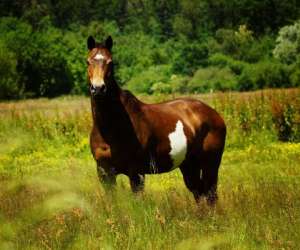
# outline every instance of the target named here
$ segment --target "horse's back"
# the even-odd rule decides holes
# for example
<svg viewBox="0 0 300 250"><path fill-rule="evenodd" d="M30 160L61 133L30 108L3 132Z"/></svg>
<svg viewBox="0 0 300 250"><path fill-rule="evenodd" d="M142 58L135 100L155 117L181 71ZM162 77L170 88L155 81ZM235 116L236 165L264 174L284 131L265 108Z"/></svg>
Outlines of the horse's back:
<svg viewBox="0 0 300 250"><path fill-rule="evenodd" d="M147 104L144 110L147 115L151 117L156 116L160 118L165 118L161 121L172 120L181 120L188 125L196 129L202 126L208 126L212 130L226 130L226 127L223 118L212 108L206 104L198 100L190 98L181 98L170 101L154 104Z"/></svg>
<svg viewBox="0 0 300 250"><path fill-rule="evenodd" d="M184 131L187 136L189 143L195 144L196 147L200 146L204 151L223 151L224 145L225 144L226 128L223 118L212 108L206 104L198 100L190 98L181 98L170 101L156 104L148 104L144 110L146 116L149 122L151 122L155 132L159 134L168 134L174 130L178 121L182 122L184 126Z"/></svg>

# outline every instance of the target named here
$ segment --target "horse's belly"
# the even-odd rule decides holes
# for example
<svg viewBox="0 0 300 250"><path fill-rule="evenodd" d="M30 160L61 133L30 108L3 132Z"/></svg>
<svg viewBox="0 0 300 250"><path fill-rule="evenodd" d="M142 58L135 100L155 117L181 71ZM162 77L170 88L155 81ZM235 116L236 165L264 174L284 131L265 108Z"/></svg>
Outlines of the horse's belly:
<svg viewBox="0 0 300 250"><path fill-rule="evenodd" d="M169 154L173 162L172 169L179 167L181 163L182 163L186 156L187 148L187 138L184 132L183 125L181 121L179 120L176 125L175 131L169 134L168 139L169 137L170 146L171 150Z"/></svg>
<svg viewBox="0 0 300 250"><path fill-rule="evenodd" d="M168 137L164 138L164 140L160 142L157 148L155 156L150 155L149 166L149 171L153 173L161 173L170 171L180 166L184 160L186 156L187 150L187 138L184 132L182 123L180 120L176 123L176 127L173 132L169 133Z"/></svg>

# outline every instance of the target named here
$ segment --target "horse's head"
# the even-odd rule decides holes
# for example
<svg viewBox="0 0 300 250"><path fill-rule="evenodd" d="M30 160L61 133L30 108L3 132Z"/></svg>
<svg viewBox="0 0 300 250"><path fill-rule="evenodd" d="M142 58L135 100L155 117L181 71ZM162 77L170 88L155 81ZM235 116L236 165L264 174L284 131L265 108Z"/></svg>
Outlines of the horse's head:
<svg viewBox="0 0 300 250"><path fill-rule="evenodd" d="M106 39L104 43L96 43L95 39L91 36L87 39L87 44L89 51L87 60L88 68L88 75L91 95L96 96L100 96L105 95L109 86L109 79L112 75L112 57L111 50L113 45L113 41L110 36Z"/></svg>

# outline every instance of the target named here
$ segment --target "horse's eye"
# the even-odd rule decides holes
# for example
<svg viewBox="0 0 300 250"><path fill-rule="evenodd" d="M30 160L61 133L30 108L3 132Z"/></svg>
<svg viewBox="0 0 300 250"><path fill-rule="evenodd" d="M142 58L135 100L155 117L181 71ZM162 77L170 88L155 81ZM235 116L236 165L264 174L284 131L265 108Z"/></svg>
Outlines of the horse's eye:
<svg viewBox="0 0 300 250"><path fill-rule="evenodd" d="M87 61L86 59L86 64L89 65L90 64L88 59Z"/></svg>

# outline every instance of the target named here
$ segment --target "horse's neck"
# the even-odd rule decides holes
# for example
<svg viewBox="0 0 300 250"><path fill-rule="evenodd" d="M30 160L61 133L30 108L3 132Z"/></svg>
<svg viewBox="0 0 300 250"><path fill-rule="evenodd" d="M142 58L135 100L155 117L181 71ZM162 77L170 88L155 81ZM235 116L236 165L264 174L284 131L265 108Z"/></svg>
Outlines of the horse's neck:
<svg viewBox="0 0 300 250"><path fill-rule="evenodd" d="M131 119L135 116L135 110L133 109L138 109L138 105L137 100L134 96L119 88L117 96L112 96L98 101L96 100L92 100L92 106L94 106L93 115L94 117L94 121L103 137L106 141L113 149L117 149L118 151L122 148L126 151L135 151L140 150L141 146L138 139ZM134 98L134 100L130 100L130 98Z"/></svg>

